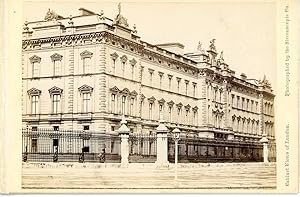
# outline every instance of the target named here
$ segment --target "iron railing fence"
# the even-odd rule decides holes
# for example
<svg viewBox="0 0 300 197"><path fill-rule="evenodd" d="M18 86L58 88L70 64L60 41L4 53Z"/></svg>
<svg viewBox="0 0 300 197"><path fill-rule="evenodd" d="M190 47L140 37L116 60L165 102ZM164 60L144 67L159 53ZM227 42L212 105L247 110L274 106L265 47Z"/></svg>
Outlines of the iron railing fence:
<svg viewBox="0 0 300 197"><path fill-rule="evenodd" d="M151 163L156 161L157 145L157 137L155 133L153 134L130 134L129 137L129 162L134 163Z"/></svg>
<svg viewBox="0 0 300 197"><path fill-rule="evenodd" d="M249 141L229 140L213 138L189 137L181 137L178 142L178 162L234 162L242 162L261 161L264 159L262 154L263 148L261 143L257 141ZM170 162L174 162L175 156L175 144L173 136L169 135L168 138L168 158Z"/></svg>
<svg viewBox="0 0 300 197"><path fill-rule="evenodd" d="M32 130L27 128L22 130L22 145L23 161L59 162L120 162L121 159L120 154L120 145L121 141L119 135L111 135L89 131L63 130L44 129Z"/></svg>

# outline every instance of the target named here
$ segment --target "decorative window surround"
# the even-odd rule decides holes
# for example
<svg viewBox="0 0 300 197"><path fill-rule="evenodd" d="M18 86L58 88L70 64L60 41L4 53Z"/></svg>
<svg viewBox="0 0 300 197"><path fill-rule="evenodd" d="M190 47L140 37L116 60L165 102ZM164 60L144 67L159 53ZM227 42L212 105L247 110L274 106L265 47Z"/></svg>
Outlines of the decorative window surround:
<svg viewBox="0 0 300 197"><path fill-rule="evenodd" d="M85 50L86 51L81 52L80 55L82 59L87 58L91 58L93 55L93 53L89 51Z"/></svg>
<svg viewBox="0 0 300 197"><path fill-rule="evenodd" d="M48 90L50 95L56 94L60 94L61 95L63 91L64 90L55 86L53 87Z"/></svg>
<svg viewBox="0 0 300 197"><path fill-rule="evenodd" d="M41 94L41 90L39 90L35 88L31 88L31 89L27 91L28 95L32 96L35 95L40 96Z"/></svg>
<svg viewBox="0 0 300 197"><path fill-rule="evenodd" d="M93 88L87 85L82 85L82 86L78 88L78 89L81 94L86 93L90 93L91 94L93 90Z"/></svg>
<svg viewBox="0 0 300 197"><path fill-rule="evenodd" d="M41 58L36 55L33 55L33 56L29 58L31 64L36 63L40 63L41 62Z"/></svg>

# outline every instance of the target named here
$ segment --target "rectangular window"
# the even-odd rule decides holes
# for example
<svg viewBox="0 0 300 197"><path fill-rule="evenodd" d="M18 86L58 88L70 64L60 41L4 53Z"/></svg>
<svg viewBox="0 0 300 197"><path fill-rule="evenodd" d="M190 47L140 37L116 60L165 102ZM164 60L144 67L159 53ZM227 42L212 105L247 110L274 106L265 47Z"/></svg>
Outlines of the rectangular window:
<svg viewBox="0 0 300 197"><path fill-rule="evenodd" d="M168 110L169 116L169 121L172 122L172 107L169 107L169 112Z"/></svg>
<svg viewBox="0 0 300 197"><path fill-rule="evenodd" d="M90 73L91 62L91 58L87 57L85 58L83 58L83 72L84 74L89 73Z"/></svg>
<svg viewBox="0 0 300 197"><path fill-rule="evenodd" d="M112 70L113 74L115 74L116 66L116 60L114 59L112 59Z"/></svg>
<svg viewBox="0 0 300 197"><path fill-rule="evenodd" d="M185 95L189 94L188 93L188 83L185 83L186 87L185 85Z"/></svg>
<svg viewBox="0 0 300 197"><path fill-rule="evenodd" d="M89 125L84 125L83 128L84 131L88 131L89 129Z"/></svg>
<svg viewBox="0 0 300 197"><path fill-rule="evenodd" d="M53 126L53 130L56 131L58 131L59 130L59 126Z"/></svg>
<svg viewBox="0 0 300 197"><path fill-rule="evenodd" d="M34 62L33 64L32 62L32 77L38 77L39 71L39 63L38 62Z"/></svg>
<svg viewBox="0 0 300 197"><path fill-rule="evenodd" d="M160 75L159 78L160 76L160 83L159 81L160 86L159 86L161 90L162 86L162 77L164 76Z"/></svg>
<svg viewBox="0 0 300 197"><path fill-rule="evenodd" d="M179 94L180 88L180 80L178 80L177 83L177 90Z"/></svg>
<svg viewBox="0 0 300 197"><path fill-rule="evenodd" d="M149 106L149 119L153 120L151 119L153 119L152 113L153 107L153 103L150 103Z"/></svg>
<svg viewBox="0 0 300 197"><path fill-rule="evenodd" d="M125 116L125 110L126 100L126 96L122 96L122 109L121 107L122 111L121 110L123 116L124 114Z"/></svg>
<svg viewBox="0 0 300 197"><path fill-rule="evenodd" d="M125 72L125 62L122 62L122 75L124 78Z"/></svg>
<svg viewBox="0 0 300 197"><path fill-rule="evenodd" d="M196 125L196 116L197 112L195 110L193 113L193 117L192 124L195 125Z"/></svg>
<svg viewBox="0 0 300 197"><path fill-rule="evenodd" d="M150 81L150 86L152 86L153 77L153 73L152 72L148 73L150 74L150 79L149 77Z"/></svg>
<svg viewBox="0 0 300 197"><path fill-rule="evenodd" d="M111 96L111 112L114 113L115 113L115 100L116 96L117 95L113 94Z"/></svg>
<svg viewBox="0 0 300 197"><path fill-rule="evenodd" d="M196 84L193 84L193 97L196 97Z"/></svg>
<svg viewBox="0 0 300 197"><path fill-rule="evenodd" d="M235 96L233 94L232 96L232 101L231 104L233 108L234 106L234 100Z"/></svg>
<svg viewBox="0 0 300 197"><path fill-rule="evenodd" d="M173 78L169 77L169 86L168 84L169 90L171 90L171 83L172 79Z"/></svg>
<svg viewBox="0 0 300 197"><path fill-rule="evenodd" d="M130 107L130 115L132 115L133 117L134 113L134 98L131 98Z"/></svg>
<svg viewBox="0 0 300 197"><path fill-rule="evenodd" d="M131 65L131 78L133 81L134 77L134 65Z"/></svg>
<svg viewBox="0 0 300 197"><path fill-rule="evenodd" d="M162 120L163 118L163 105L159 105L159 120Z"/></svg>
<svg viewBox="0 0 300 197"><path fill-rule="evenodd" d="M90 105L89 107L90 103L90 93L83 93L83 101L82 112L85 113L89 112L90 108L89 110Z"/></svg>
<svg viewBox="0 0 300 197"><path fill-rule="evenodd" d="M238 95L237 97L237 103L236 107L239 108L240 97Z"/></svg>
<svg viewBox="0 0 300 197"><path fill-rule="evenodd" d="M32 139L31 142L31 152L35 152L33 153L37 152L37 139Z"/></svg>
<svg viewBox="0 0 300 197"><path fill-rule="evenodd" d="M31 98L31 114L38 114L38 108L39 96L37 95L33 95Z"/></svg>
<svg viewBox="0 0 300 197"><path fill-rule="evenodd" d="M55 114L59 113L60 111L60 96L62 96L58 94L54 94L52 100L53 98L52 103L52 113Z"/></svg>
<svg viewBox="0 0 300 197"><path fill-rule="evenodd" d="M54 64L54 68L53 75L55 76L59 76L61 73L61 69L60 71L61 67L61 61L57 60L53 62Z"/></svg>

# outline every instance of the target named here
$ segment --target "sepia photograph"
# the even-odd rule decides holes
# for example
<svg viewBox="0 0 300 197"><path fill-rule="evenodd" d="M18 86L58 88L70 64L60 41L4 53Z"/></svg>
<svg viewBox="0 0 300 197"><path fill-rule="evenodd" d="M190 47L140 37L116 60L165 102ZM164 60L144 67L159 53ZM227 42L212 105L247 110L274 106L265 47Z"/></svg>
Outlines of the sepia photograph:
<svg viewBox="0 0 300 197"><path fill-rule="evenodd" d="M18 163L21 167L21 191L26 192L70 193L76 191L96 193L138 193L142 192L157 193L233 192L275 192L279 190L278 180L286 178L286 187L289 180L290 160L283 165L277 161L291 158L284 156L280 157L282 133L289 135L289 127L282 131L278 114L282 115L278 96L283 90L279 89L278 48L278 1L203 1L179 2L77 1L22 1L22 40L18 40L21 57L20 66L20 85L21 127L19 131L21 148ZM279 166L285 166L286 175L278 174ZM285 138L285 147L291 142Z"/></svg>

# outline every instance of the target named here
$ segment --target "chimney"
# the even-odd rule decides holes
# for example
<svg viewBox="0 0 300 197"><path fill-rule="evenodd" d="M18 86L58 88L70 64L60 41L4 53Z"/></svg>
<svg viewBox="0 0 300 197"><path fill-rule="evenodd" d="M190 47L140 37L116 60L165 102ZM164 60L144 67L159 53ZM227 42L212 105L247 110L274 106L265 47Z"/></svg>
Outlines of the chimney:
<svg viewBox="0 0 300 197"><path fill-rule="evenodd" d="M246 74L245 73L241 73L240 77L241 77L242 80L246 80L247 78Z"/></svg>

